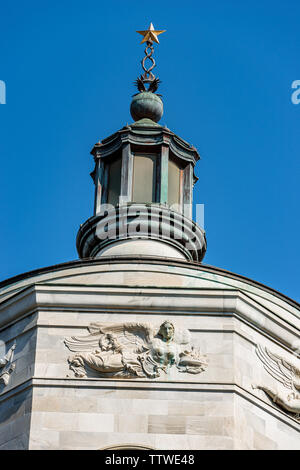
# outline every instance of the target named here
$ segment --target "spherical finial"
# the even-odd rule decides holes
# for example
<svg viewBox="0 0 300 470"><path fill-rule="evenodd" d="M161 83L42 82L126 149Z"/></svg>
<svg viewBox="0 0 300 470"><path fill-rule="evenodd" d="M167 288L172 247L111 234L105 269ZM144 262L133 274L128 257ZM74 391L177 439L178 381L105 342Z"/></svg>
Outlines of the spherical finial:
<svg viewBox="0 0 300 470"><path fill-rule="evenodd" d="M163 114L163 103L160 97L154 93L145 91L137 94L133 97L130 108L131 115L134 120L137 121L144 118L148 118L157 123L161 118Z"/></svg>

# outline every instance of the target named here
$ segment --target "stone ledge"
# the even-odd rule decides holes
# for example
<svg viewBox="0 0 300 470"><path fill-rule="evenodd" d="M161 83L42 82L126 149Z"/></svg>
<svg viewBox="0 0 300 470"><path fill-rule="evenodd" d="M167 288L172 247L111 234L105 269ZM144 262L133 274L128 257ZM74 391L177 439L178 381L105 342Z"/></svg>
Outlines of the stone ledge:
<svg viewBox="0 0 300 470"><path fill-rule="evenodd" d="M37 284L27 288L11 297L2 303L0 307L0 313L5 312L0 321L0 327L6 327L25 315L30 314L39 308L57 308L83 310L104 309L108 312L114 311L131 313L148 312L155 313L168 312L168 315L185 315L198 314L202 312L210 312L214 315L220 313L234 315L247 321L260 331L282 343L293 352L298 347L299 329L296 325L284 320L264 306L241 291L234 289L219 290L215 289L199 289L191 291L187 289L182 289L177 293L168 289L138 288L101 287Z"/></svg>
<svg viewBox="0 0 300 470"><path fill-rule="evenodd" d="M267 403L255 395L250 393L240 386L232 383L170 382L164 381L151 382L141 379L127 380L129 379L119 379L114 381L107 379L98 379L90 378L83 379L65 378L63 379L34 377L26 381L15 388L0 396L0 404L18 394L29 388L33 390L36 388L75 388L93 389L130 390L145 390L149 391L157 390L169 392L174 391L183 392L187 391L198 392L223 393L235 394L243 398L294 429L300 432L300 423L296 421L293 417L289 416L283 411Z"/></svg>

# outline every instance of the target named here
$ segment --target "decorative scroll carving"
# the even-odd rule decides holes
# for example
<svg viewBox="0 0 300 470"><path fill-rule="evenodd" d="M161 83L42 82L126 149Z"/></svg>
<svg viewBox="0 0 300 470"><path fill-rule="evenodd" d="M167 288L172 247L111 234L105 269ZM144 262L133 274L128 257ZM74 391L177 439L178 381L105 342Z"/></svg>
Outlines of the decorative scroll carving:
<svg viewBox="0 0 300 470"><path fill-rule="evenodd" d="M267 385L258 385L254 384L251 386L255 389L261 389L277 404L286 411L293 414L293 417L299 420L300 416L300 369L298 368L281 357L271 352L265 347L264 348L260 345L257 345L256 352L257 355L263 364L265 370L279 383L278 386L271 387Z"/></svg>
<svg viewBox="0 0 300 470"><path fill-rule="evenodd" d="M13 372L15 368L15 364L13 364L13 360L14 352L16 345L17 344L14 344L3 358L0 358L0 382L4 382L4 385L8 385L10 378L11 373Z"/></svg>
<svg viewBox="0 0 300 470"><path fill-rule="evenodd" d="M171 322L166 321L156 328L147 323L112 323L108 324L92 323L88 329L89 335L85 336L66 338L65 343L69 350L76 353L68 359L70 368L78 378L90 376L103 377L140 377L155 378L160 376L162 371L167 374L174 365L179 371L194 374L200 373L206 369L207 365L205 356L201 355L199 350L190 345L190 333L187 329L182 330L176 329Z"/></svg>

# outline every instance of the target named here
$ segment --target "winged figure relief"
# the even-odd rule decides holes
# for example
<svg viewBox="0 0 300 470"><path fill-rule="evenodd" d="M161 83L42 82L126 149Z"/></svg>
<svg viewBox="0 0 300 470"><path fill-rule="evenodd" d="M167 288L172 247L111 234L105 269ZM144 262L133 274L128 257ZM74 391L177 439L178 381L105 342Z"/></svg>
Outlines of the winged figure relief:
<svg viewBox="0 0 300 470"><path fill-rule="evenodd" d="M68 358L70 368L78 378L90 376L103 377L140 377L155 378L160 376L162 372L168 373L171 367L175 367L181 372L197 374L205 370L207 366L206 357L201 355L199 350L190 345L190 332L185 329L176 329L170 321L166 321L157 327L155 327L148 323L117 323L113 324L93 323L88 327L89 335L66 338L65 343L69 350L76 353Z"/></svg>
<svg viewBox="0 0 300 470"><path fill-rule="evenodd" d="M0 358L0 381L4 383L6 386L9 382L10 376L12 372L13 372L15 368L15 364L13 364L14 351L16 347L15 343L8 351L6 355L4 357Z"/></svg>
<svg viewBox="0 0 300 470"><path fill-rule="evenodd" d="M272 387L265 385L252 385L253 388L260 389L264 391L273 401L275 403L285 410L293 414L295 418L299 420L300 416L300 369L283 358L273 353L266 348L257 344L256 353L261 361L265 370L279 383Z"/></svg>

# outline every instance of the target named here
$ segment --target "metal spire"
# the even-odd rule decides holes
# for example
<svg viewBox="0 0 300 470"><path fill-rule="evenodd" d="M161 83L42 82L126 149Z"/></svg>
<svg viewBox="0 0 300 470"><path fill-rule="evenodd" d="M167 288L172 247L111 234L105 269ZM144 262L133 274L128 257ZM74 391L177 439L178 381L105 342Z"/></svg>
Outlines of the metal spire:
<svg viewBox="0 0 300 470"><path fill-rule="evenodd" d="M148 30L140 31L136 31L144 37L141 43L146 43L146 47L144 51L145 55L141 62L144 72L135 82L138 89L141 92L147 91L155 93L158 88L160 81L152 72L153 69L156 65L155 61L153 57L154 50L153 46L153 42L160 43L157 36L165 32L165 30L156 30L151 22ZM147 58L150 62L148 67L146 66L146 62ZM147 82L149 85L148 90L145 85Z"/></svg>

